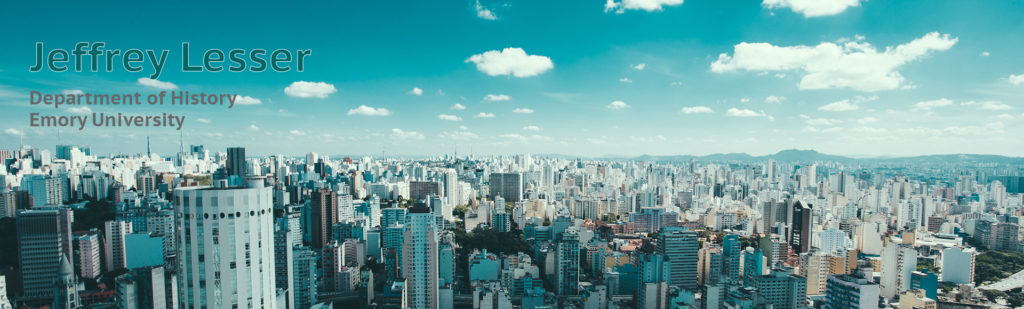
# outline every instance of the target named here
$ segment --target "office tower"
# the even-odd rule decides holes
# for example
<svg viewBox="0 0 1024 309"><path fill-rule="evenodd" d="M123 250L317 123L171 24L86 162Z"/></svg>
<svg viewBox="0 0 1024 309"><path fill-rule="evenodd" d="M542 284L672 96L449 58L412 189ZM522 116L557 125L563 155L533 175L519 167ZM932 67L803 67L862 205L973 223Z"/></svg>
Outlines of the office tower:
<svg viewBox="0 0 1024 309"><path fill-rule="evenodd" d="M86 234L79 236L76 240L78 245L79 273L82 278L93 279L99 277L102 272L103 267L100 256L100 236L98 230L93 230Z"/></svg>
<svg viewBox="0 0 1024 309"><path fill-rule="evenodd" d="M264 178L254 177L247 179L244 186L228 186L226 179L213 179L214 187L179 187L174 194L178 255L179 296L181 307L239 308L273 308L276 304L276 291L274 277L274 245L272 197L272 188L263 186Z"/></svg>
<svg viewBox="0 0 1024 309"><path fill-rule="evenodd" d="M337 196L335 192L327 188L322 188L312 192L311 196L310 213L311 242L313 248L323 248L331 239L331 230L334 223L338 222Z"/></svg>
<svg viewBox="0 0 1024 309"><path fill-rule="evenodd" d="M806 307L806 279L798 275L792 274L790 270L782 270L776 269L767 275L763 275L757 278L755 286L759 292L774 308L781 309L797 309Z"/></svg>
<svg viewBox="0 0 1024 309"><path fill-rule="evenodd" d="M118 269L126 268L127 259L126 254L125 239L127 235L132 233L133 227L132 222L115 220L105 222L104 252L106 271L112 271Z"/></svg>
<svg viewBox="0 0 1024 309"><path fill-rule="evenodd" d="M732 234L725 236L722 244L723 266L723 273L728 279L730 283L735 284L740 283L740 270L741 250L741 246L738 235Z"/></svg>
<svg viewBox="0 0 1024 309"><path fill-rule="evenodd" d="M401 267L402 275L406 280L405 288L404 307L416 309L429 308L438 308L438 233L436 229L434 216L426 205L418 202L415 206L410 207L402 244L402 262Z"/></svg>
<svg viewBox="0 0 1024 309"><path fill-rule="evenodd" d="M297 246L292 248L293 261L294 263L293 267L294 273L292 278L294 295L294 308L298 309L303 308L309 308L316 303L318 293L316 276L317 272L317 268L316 264L317 258L315 251L312 248L303 246Z"/></svg>
<svg viewBox="0 0 1024 309"><path fill-rule="evenodd" d="M429 196L433 196L441 194L441 183L432 181L409 181L409 199L417 201L423 200Z"/></svg>
<svg viewBox="0 0 1024 309"><path fill-rule="evenodd" d="M796 253L805 253L810 249L811 239L810 232L811 228L812 213L810 204L805 205L801 201L797 201L793 204L792 215L790 245Z"/></svg>
<svg viewBox="0 0 1024 309"><path fill-rule="evenodd" d="M156 173L151 167L147 166L143 166L136 172L135 179L135 186L136 190L140 195L144 196L148 193L152 192L156 192L157 187L156 183L157 179L156 177Z"/></svg>
<svg viewBox="0 0 1024 309"><path fill-rule="evenodd" d="M167 308L169 298L166 294L166 280L165 271L162 266L154 266L134 269L127 273L117 277L115 280L115 301L119 309L126 309L145 308L160 309Z"/></svg>
<svg viewBox="0 0 1024 309"><path fill-rule="evenodd" d="M698 283L717 284L723 281L723 257L721 248L716 245L713 245L699 250L698 265Z"/></svg>
<svg viewBox="0 0 1024 309"><path fill-rule="evenodd" d="M247 174L245 148L243 147L231 147L227 149L227 158L225 166L227 175L232 176L238 176L244 178Z"/></svg>
<svg viewBox="0 0 1024 309"><path fill-rule="evenodd" d="M294 303L295 290L293 280L294 269L293 252L293 241L290 236L290 232L286 226L282 227L279 223L275 228L274 236L275 266L275 285L277 289L285 291L285 300L278 299L279 302L284 302L286 307L281 309L288 309L295 308ZM278 218L279 222L286 221L286 218Z"/></svg>
<svg viewBox="0 0 1024 309"><path fill-rule="evenodd" d="M302 216L301 207L290 205L285 207L285 210L282 217L277 219L277 226L286 231L288 240L292 246L297 246L303 244Z"/></svg>
<svg viewBox="0 0 1024 309"><path fill-rule="evenodd" d="M523 196L523 186L522 175L518 173L491 173L488 177L488 198L493 200L498 196L503 197L506 201L513 202L518 202L522 200Z"/></svg>
<svg viewBox="0 0 1024 309"><path fill-rule="evenodd" d="M820 244L819 251L824 253L829 254L846 249L846 246L848 239L845 232L833 227L820 232L818 237Z"/></svg>
<svg viewBox="0 0 1024 309"><path fill-rule="evenodd" d="M973 284L975 275L975 261L977 253L974 248L951 247L942 251L942 264L941 269L943 281L959 284Z"/></svg>
<svg viewBox="0 0 1024 309"><path fill-rule="evenodd" d="M580 262L579 255L580 247L578 231L576 227L570 227L558 235L558 239L556 243L555 268L556 275L555 285L556 293L562 295L576 295L578 290L579 282Z"/></svg>
<svg viewBox="0 0 1024 309"><path fill-rule="evenodd" d="M54 282L55 276L60 270L60 262L61 256L72 256L72 238L70 230L72 217L72 211L67 208L42 208L19 212L16 218L19 261L22 274L22 296L18 299L31 300L54 300Z"/></svg>
<svg viewBox="0 0 1024 309"><path fill-rule="evenodd" d="M59 264L59 272L55 278L54 289L54 304L53 308L58 309L75 309L80 308L81 304L77 290L77 282L73 268L67 257L62 255Z"/></svg>
<svg viewBox="0 0 1024 309"><path fill-rule="evenodd" d="M352 221L356 219L355 210L355 206L353 203L351 194L337 194L338 219L339 222L347 222Z"/></svg>
<svg viewBox="0 0 1024 309"><path fill-rule="evenodd" d="M872 308L878 308L879 296L880 291L878 284L867 279L852 275L829 275L827 283L825 302L825 309L849 309Z"/></svg>
<svg viewBox="0 0 1024 309"><path fill-rule="evenodd" d="M662 227L658 234L658 244L657 248L658 252L666 257L670 263L670 275L667 281L669 285L679 286L690 291L697 291L698 284L697 280L698 274L697 267L699 246L700 246L697 233L681 227Z"/></svg>
<svg viewBox="0 0 1024 309"><path fill-rule="evenodd" d="M761 250L748 247L743 252L743 286L748 287L753 286L756 278L762 275L763 273L765 262L764 256Z"/></svg>
<svg viewBox="0 0 1024 309"><path fill-rule="evenodd" d="M882 263L880 287L881 289L881 296L891 300L896 296L910 288L911 276L916 267L917 259L917 252L912 245L906 244L897 244L893 242L888 242L883 250L881 258Z"/></svg>

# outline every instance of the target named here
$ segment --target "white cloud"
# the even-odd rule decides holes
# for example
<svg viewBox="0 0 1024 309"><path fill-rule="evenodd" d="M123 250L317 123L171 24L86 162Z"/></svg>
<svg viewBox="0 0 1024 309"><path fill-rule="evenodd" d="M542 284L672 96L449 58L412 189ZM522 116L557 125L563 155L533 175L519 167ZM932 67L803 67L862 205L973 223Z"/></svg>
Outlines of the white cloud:
<svg viewBox="0 0 1024 309"><path fill-rule="evenodd" d="M478 135L474 133L466 131L456 131L452 132L444 132L440 134L442 139L463 140L468 140L477 139Z"/></svg>
<svg viewBox="0 0 1024 309"><path fill-rule="evenodd" d="M927 101L916 102L912 110L917 111L926 110L924 111L930 110L933 108L950 106L954 104L954 101L944 98L939 99Z"/></svg>
<svg viewBox="0 0 1024 309"><path fill-rule="evenodd" d="M500 137L518 142L526 142L528 138L520 134L502 134L498 136Z"/></svg>
<svg viewBox="0 0 1024 309"><path fill-rule="evenodd" d="M745 97L744 97L740 99L740 102L745 103L749 102L750 100L749 98Z"/></svg>
<svg viewBox="0 0 1024 309"><path fill-rule="evenodd" d="M421 88L415 87L409 91L409 94L419 96L423 94L423 90Z"/></svg>
<svg viewBox="0 0 1024 309"><path fill-rule="evenodd" d="M531 114L535 111L534 110L527 108L517 108L513 110L514 113L527 114Z"/></svg>
<svg viewBox="0 0 1024 309"><path fill-rule="evenodd" d="M986 51L984 51L979 54L981 55L979 56L986 57L990 56L990 52Z"/></svg>
<svg viewBox="0 0 1024 309"><path fill-rule="evenodd" d="M609 143L605 140L600 138L587 138L587 141L592 144L601 145L602 145Z"/></svg>
<svg viewBox="0 0 1024 309"><path fill-rule="evenodd" d="M769 96L765 98L765 103L773 104L777 104L782 102L785 98L786 97L778 96Z"/></svg>
<svg viewBox="0 0 1024 309"><path fill-rule="evenodd" d="M982 102L980 108L984 110L1011 110L1014 108L1013 107L1007 104L1001 102L993 101L985 101L987 102ZM972 105L970 104L964 104L967 105Z"/></svg>
<svg viewBox="0 0 1024 309"><path fill-rule="evenodd" d="M682 86L683 84L683 82L679 81L674 81L669 84L672 86Z"/></svg>
<svg viewBox="0 0 1024 309"><path fill-rule="evenodd" d="M607 107L607 108L612 109L620 109L627 108L630 106L625 103L626 102L620 101L612 101Z"/></svg>
<svg viewBox="0 0 1024 309"><path fill-rule="evenodd" d="M80 106L82 107L76 107L68 108L68 112L76 114L90 114L93 112L92 111L89 107L85 106Z"/></svg>
<svg viewBox="0 0 1024 309"><path fill-rule="evenodd" d="M511 100L511 97L507 95L503 94L488 94L482 99L485 101L489 101L493 102L500 101L506 101Z"/></svg>
<svg viewBox="0 0 1024 309"><path fill-rule="evenodd" d="M852 111L860 109L857 104L851 103L849 99L845 99L838 101L824 105L819 107L818 110L836 112Z"/></svg>
<svg viewBox="0 0 1024 309"><path fill-rule="evenodd" d="M500 51L494 50L488 51L481 54L474 55L465 60L466 63L475 63L478 70L490 76L509 75L520 78L535 76L543 73L553 68L553 63L549 57L534 55L529 55L521 48L509 47Z"/></svg>
<svg viewBox="0 0 1024 309"><path fill-rule="evenodd" d="M170 82L159 81L157 80L144 77L140 77L137 81L140 85L153 88L165 90L173 90L178 89L178 86Z"/></svg>
<svg viewBox="0 0 1024 309"><path fill-rule="evenodd" d="M628 78L624 77L620 79L619 78L619 82L626 83L632 83L632 80Z"/></svg>
<svg viewBox="0 0 1024 309"><path fill-rule="evenodd" d="M622 0L619 2L612 0L607 0L605 6L605 12L613 12L620 14L625 12L625 10L643 10L649 12L662 11L664 6L677 6L683 4L684 0Z"/></svg>
<svg viewBox="0 0 1024 309"><path fill-rule="evenodd" d="M847 8L852 7L859 6L860 0L763 0L762 5L768 9L783 8L788 8L795 12L803 15L807 18L836 15L844 12Z"/></svg>
<svg viewBox="0 0 1024 309"><path fill-rule="evenodd" d="M12 128L9 128L5 130L4 133L15 136L19 136L23 135L24 132L23 131Z"/></svg>
<svg viewBox="0 0 1024 309"><path fill-rule="evenodd" d="M490 9L487 8L482 5L479 0L475 2L474 8L477 14L477 17L482 19L489 20L496 20L497 18Z"/></svg>
<svg viewBox="0 0 1024 309"><path fill-rule="evenodd" d="M200 123L202 123L207 124L212 122L208 119L204 118L198 118L196 121Z"/></svg>
<svg viewBox="0 0 1024 309"><path fill-rule="evenodd" d="M952 38L947 34L932 32L907 43L879 51L869 43L858 40L848 40L837 42L823 42L816 46L775 46L769 43L749 43L745 42L735 45L733 56L723 52L711 65L711 72L724 73L742 70L751 71L797 71L803 74L798 86L801 89L822 89L845 88L862 91L873 91L897 89L907 84L905 78L897 71L902 65L921 58L933 51L947 50L957 43L958 38Z"/></svg>
<svg viewBox="0 0 1024 309"><path fill-rule="evenodd" d="M392 137L396 139L403 140L424 140L424 135L418 132L414 131L404 131L397 128L392 128Z"/></svg>
<svg viewBox="0 0 1024 309"><path fill-rule="evenodd" d="M338 92L334 85L323 82L296 81L284 89L284 91L288 96L300 98L326 98L331 94Z"/></svg>
<svg viewBox="0 0 1024 309"><path fill-rule="evenodd" d="M540 127L532 125L528 126L523 127L523 130L530 131L540 131L542 130Z"/></svg>
<svg viewBox="0 0 1024 309"><path fill-rule="evenodd" d="M1015 86L1019 85L1024 84L1024 74L1019 75L1011 74L1008 78L1008 80L1011 84Z"/></svg>
<svg viewBox="0 0 1024 309"><path fill-rule="evenodd" d="M643 70L646 68L646 64L644 63L639 63L641 64L631 65L631 69L632 68L636 70Z"/></svg>
<svg viewBox="0 0 1024 309"><path fill-rule="evenodd" d="M254 124L250 124L249 129L251 131L259 131L260 129L259 127Z"/></svg>
<svg viewBox="0 0 1024 309"><path fill-rule="evenodd" d="M837 119L819 118L812 118L814 119L810 119L806 120L806 124L809 126L826 126L838 124L842 122L842 121Z"/></svg>
<svg viewBox="0 0 1024 309"><path fill-rule="evenodd" d="M681 110L682 113L687 114L708 113L713 113L713 110L711 108L704 106L695 106L691 107L683 107Z"/></svg>
<svg viewBox="0 0 1024 309"><path fill-rule="evenodd" d="M996 118L1001 119L1007 120L1011 120L1014 119L1014 116L1009 114L1004 114L1006 113L998 115L997 114Z"/></svg>
<svg viewBox="0 0 1024 309"><path fill-rule="evenodd" d="M726 113L727 116L736 117L754 117L767 116L762 112L756 112L749 109L745 109L729 108Z"/></svg>
<svg viewBox="0 0 1024 309"><path fill-rule="evenodd" d="M296 136L303 136L307 134L303 131L297 130L290 130L289 133Z"/></svg>
<svg viewBox="0 0 1024 309"><path fill-rule="evenodd" d="M391 115L391 111L385 108L375 108L368 106L364 105L360 105L358 108L350 109L347 113L347 115L352 115L375 116L387 116Z"/></svg>
<svg viewBox="0 0 1024 309"><path fill-rule="evenodd" d="M496 114L490 113L481 112L476 115L473 117L480 118L494 118Z"/></svg>
<svg viewBox="0 0 1024 309"><path fill-rule="evenodd" d="M260 99L251 97L249 96L244 96L236 95L234 99L236 105L255 105L262 104L262 101Z"/></svg>
<svg viewBox="0 0 1024 309"><path fill-rule="evenodd" d="M859 124L864 125L877 122L879 121L879 119L874 117L865 117L863 118L858 119L855 121Z"/></svg>
<svg viewBox="0 0 1024 309"><path fill-rule="evenodd" d="M62 91L62 94L67 95L84 95L84 93L82 90L78 89L66 89Z"/></svg>
<svg viewBox="0 0 1024 309"><path fill-rule="evenodd" d="M459 128L461 130L468 130L468 127L464 125L460 125Z"/></svg>
<svg viewBox="0 0 1024 309"><path fill-rule="evenodd" d="M453 121L460 121L462 120L461 117L456 116L456 115L441 114L437 116L440 120Z"/></svg>
<svg viewBox="0 0 1024 309"><path fill-rule="evenodd" d="M450 109L455 110L465 110L466 108L465 106L459 103L456 103L450 107Z"/></svg>

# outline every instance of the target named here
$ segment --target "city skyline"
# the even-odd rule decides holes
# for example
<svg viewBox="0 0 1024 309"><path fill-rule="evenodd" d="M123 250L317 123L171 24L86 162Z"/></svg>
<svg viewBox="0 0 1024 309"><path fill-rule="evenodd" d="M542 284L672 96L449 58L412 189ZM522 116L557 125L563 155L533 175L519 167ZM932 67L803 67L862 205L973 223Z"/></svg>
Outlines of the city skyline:
<svg viewBox="0 0 1024 309"><path fill-rule="evenodd" d="M57 144L88 145L95 154L142 153L145 137L152 137L152 152L167 156L179 151L179 141L219 149L242 144L254 154L300 155L304 153L415 156L419 155L536 153L586 157L734 153L765 155L788 149L813 149L822 153L859 157L970 153L1019 156L1022 149L1014 133L1021 130L1024 69L1016 58L1024 43L1012 38L1024 28L1020 2L995 2L980 6L964 0L918 3L875 1L753 1L732 5L709 1L623 1L584 3L469 1L440 4L413 3L395 7L374 3L342 4L298 4L286 7L210 5L209 12L231 12L222 16L180 7L145 4L134 15L115 8L123 4L57 6L44 12L19 3L0 13L0 27L22 30L1 33L0 104L3 109L0 146L13 149L22 142L48 150ZM178 49L186 41L196 49L311 49L303 72L180 72L175 54L157 80L146 79L154 72L30 72L36 41L50 48L71 49L76 42L106 42L109 49ZM235 108L79 106L59 109L28 105L28 92L153 93L165 90L240 94ZM27 118L32 111L74 116L92 112L160 113L170 111L188 116L183 130L106 128L64 129L44 128L29 128ZM278 15L282 22L253 24L252 17ZM179 27L163 27L178 20L198 20Z"/></svg>

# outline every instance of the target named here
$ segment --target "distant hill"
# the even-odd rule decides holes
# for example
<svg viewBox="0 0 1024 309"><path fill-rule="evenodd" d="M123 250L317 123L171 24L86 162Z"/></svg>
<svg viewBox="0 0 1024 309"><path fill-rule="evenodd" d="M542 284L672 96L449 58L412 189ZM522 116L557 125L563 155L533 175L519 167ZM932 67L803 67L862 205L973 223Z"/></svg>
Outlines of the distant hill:
<svg viewBox="0 0 1024 309"><path fill-rule="evenodd" d="M761 156L754 156L744 153L723 153L700 156L688 155L677 155L661 156L643 155L635 157L603 157L597 159L619 159L643 161L668 162L683 162L691 160L700 161L729 162L741 162L764 161L772 159L782 162L817 162L821 161L832 162L857 162L866 163L870 162L881 163L887 162L900 164L913 163L939 164L944 163L956 164L975 163L1018 164L1024 165L1024 157L1010 157L998 155L972 154L950 154L902 157L853 158L844 156L825 154L812 150L787 149L773 154ZM571 156L557 156L565 158L574 158Z"/></svg>

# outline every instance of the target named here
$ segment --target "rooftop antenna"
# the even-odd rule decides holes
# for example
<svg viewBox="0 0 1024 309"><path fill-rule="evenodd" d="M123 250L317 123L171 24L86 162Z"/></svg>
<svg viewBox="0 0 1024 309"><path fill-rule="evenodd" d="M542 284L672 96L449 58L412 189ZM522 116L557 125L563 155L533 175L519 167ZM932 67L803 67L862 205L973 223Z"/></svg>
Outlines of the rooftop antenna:
<svg viewBox="0 0 1024 309"><path fill-rule="evenodd" d="M147 136L147 157L150 157L151 155L151 149L150 138L151 137Z"/></svg>

